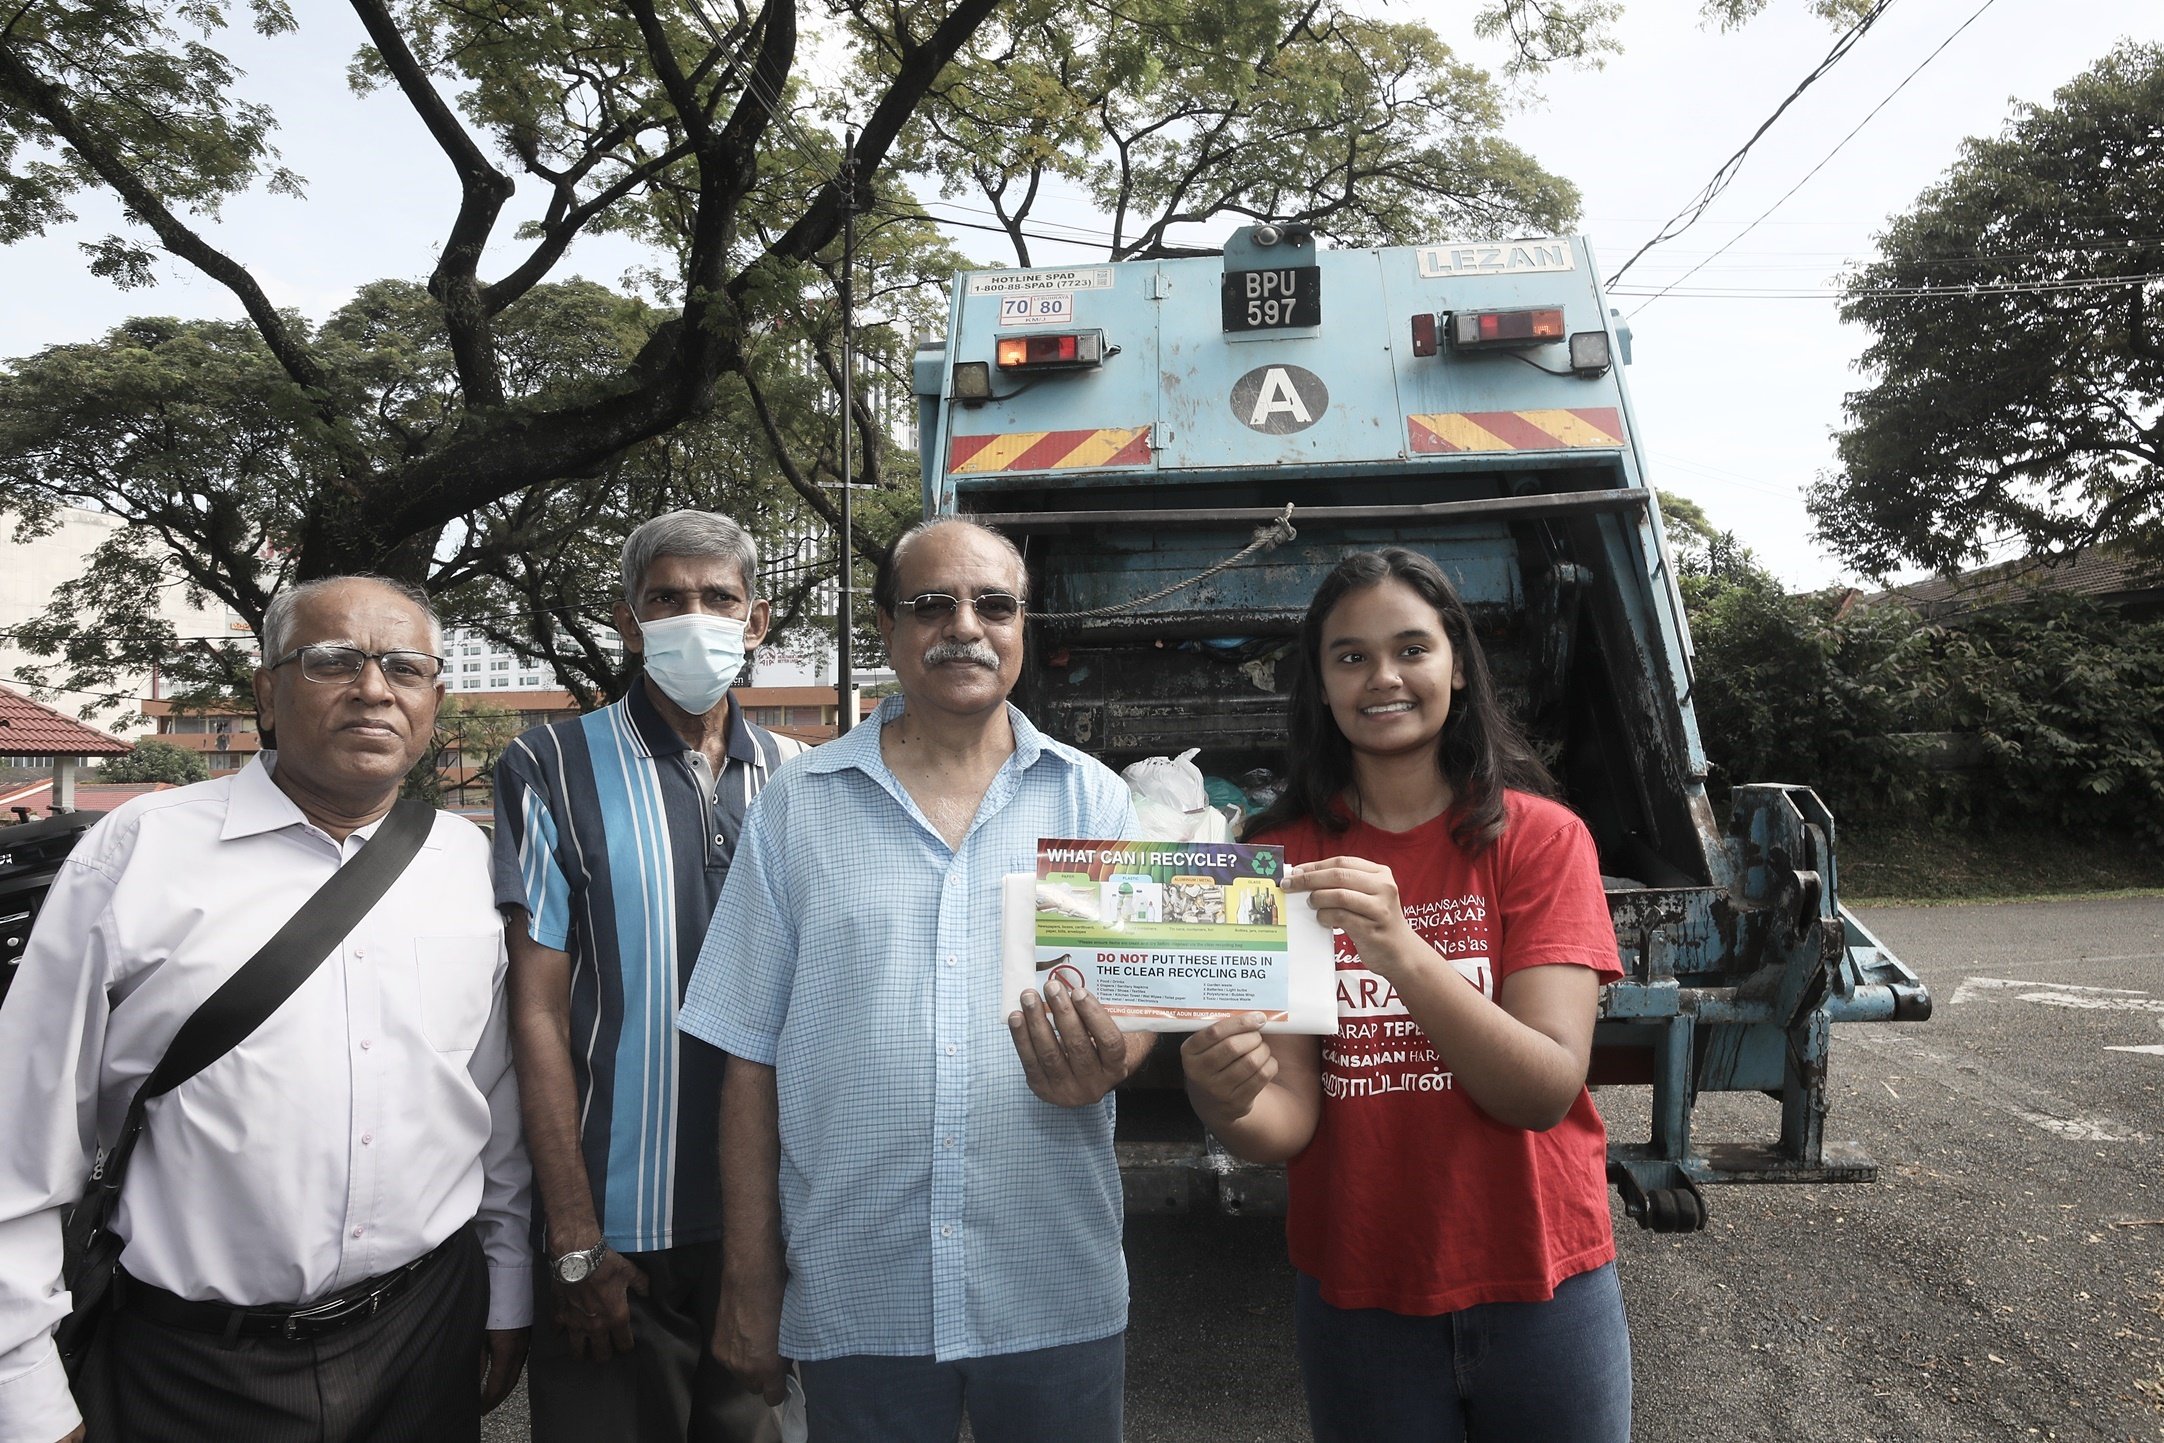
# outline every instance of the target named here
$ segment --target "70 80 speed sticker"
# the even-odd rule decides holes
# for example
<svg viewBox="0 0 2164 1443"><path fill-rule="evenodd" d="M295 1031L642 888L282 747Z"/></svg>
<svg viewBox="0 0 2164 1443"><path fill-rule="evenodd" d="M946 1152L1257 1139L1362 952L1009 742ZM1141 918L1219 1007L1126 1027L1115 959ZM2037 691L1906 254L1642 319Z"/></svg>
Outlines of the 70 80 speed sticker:
<svg viewBox="0 0 2164 1443"><path fill-rule="evenodd" d="M1074 297L1071 293L1002 296L1000 300L998 324L1003 327L1066 324L1074 319Z"/></svg>

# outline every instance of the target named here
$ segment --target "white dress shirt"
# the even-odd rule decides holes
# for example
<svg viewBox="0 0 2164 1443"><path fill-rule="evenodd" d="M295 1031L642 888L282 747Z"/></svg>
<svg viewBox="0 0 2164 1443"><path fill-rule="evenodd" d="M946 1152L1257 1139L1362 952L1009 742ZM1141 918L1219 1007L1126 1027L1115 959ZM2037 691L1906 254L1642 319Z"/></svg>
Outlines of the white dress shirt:
<svg viewBox="0 0 2164 1443"><path fill-rule="evenodd" d="M245 1305L303 1304L415 1260L477 1216L491 1274L490 1329L530 1323L529 1169L522 1144L504 998L506 962L485 837L468 821L438 812L431 835L398 882L274 1015L230 1053L149 1106L116 1214L128 1274L184 1297ZM262 945L377 829L370 825L340 843L305 820L260 759L233 776L133 799L91 828L49 892L0 1019L0 1442L53 1443L77 1418L49 1332L70 1306L61 1282L63 1212L83 1193L97 1148L115 1139L131 1100L187 1016Z"/></svg>

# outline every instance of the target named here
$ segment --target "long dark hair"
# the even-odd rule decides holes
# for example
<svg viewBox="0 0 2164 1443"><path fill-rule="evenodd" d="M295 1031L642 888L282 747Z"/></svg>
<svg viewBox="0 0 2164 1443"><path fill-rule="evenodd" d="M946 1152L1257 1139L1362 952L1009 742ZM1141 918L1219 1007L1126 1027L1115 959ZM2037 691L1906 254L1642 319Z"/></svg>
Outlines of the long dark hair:
<svg viewBox="0 0 2164 1443"><path fill-rule="evenodd" d="M1339 798L1354 784L1353 749L1331 715L1322 681L1323 628L1332 610L1351 592L1395 579L1409 586L1433 607L1464 677L1464 686L1454 694L1438 751L1439 768L1452 789L1451 835L1468 854L1477 855L1503 833L1506 788L1554 796L1558 788L1497 698L1484 652L1473 630L1471 616L1444 573L1430 557L1399 547L1349 554L1321 583L1304 617L1299 634L1298 658L1289 695L1287 781L1282 795L1246 828L1249 837L1301 819L1312 819L1329 832L1343 832L1350 824Z"/></svg>

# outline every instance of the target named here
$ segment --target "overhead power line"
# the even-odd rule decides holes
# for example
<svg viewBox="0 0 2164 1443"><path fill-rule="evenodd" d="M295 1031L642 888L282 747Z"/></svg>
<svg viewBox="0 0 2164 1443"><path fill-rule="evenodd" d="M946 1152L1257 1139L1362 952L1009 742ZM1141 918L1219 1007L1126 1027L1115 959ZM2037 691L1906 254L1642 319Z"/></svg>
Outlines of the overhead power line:
<svg viewBox="0 0 2164 1443"><path fill-rule="evenodd" d="M1732 288L1702 287L1691 290L1650 291L1621 288L1608 292L1611 296L1626 297L1674 294L1683 298L1712 299L1844 299L1977 296L1984 295L2047 294L2121 288L2164 282L2164 271L2125 276L2054 280L1964 283L1916 287Z"/></svg>
<svg viewBox="0 0 2164 1443"><path fill-rule="evenodd" d="M1802 94L1843 59L1892 4L1894 0L1879 0L1837 41L1828 53L1721 167L1696 196L1606 280L1612 288L1632 265L1651 248L1682 234L1694 225L1732 181L1754 146Z"/></svg>
<svg viewBox="0 0 2164 1443"><path fill-rule="evenodd" d="M1986 0L1920 62L1813 167L1759 216L1741 229L1731 239L1668 286L1647 299L1630 313L1632 318L1688 279L1747 235L1789 199L1838 155L1840 151L1956 39L1995 4L1997 0Z"/></svg>
<svg viewBox="0 0 2164 1443"><path fill-rule="evenodd" d="M1012 230L1005 226L929 214L923 207L903 207L892 201L880 199L874 201L873 210L884 218L988 232L1010 237L1017 234L1029 239L1061 244L1102 248L1109 252L1114 248L1109 233L1086 239L1071 235L1056 235L1018 227ZM950 204L945 201L926 204Z"/></svg>

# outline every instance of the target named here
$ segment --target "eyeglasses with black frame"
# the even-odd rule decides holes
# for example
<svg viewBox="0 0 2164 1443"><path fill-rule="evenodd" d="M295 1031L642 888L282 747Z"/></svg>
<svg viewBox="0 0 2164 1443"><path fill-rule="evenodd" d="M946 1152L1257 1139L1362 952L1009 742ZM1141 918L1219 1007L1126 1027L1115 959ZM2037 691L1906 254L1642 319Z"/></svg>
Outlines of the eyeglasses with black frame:
<svg viewBox="0 0 2164 1443"><path fill-rule="evenodd" d="M268 666L271 670L297 660L303 677L309 681L328 684L349 684L359 678L368 662L375 661L388 683L395 687L413 689L432 685L440 676L445 665L444 658L415 650L396 650L374 653L350 646L310 644L298 648Z"/></svg>
<svg viewBox="0 0 2164 1443"><path fill-rule="evenodd" d="M957 616L961 604L969 604L980 622L1002 624L1013 621L1021 612L1024 603L1017 595L1002 591L985 591L972 598L959 598L951 594L928 591L915 597L898 601L897 608L908 612L920 623L930 626L944 625Z"/></svg>

